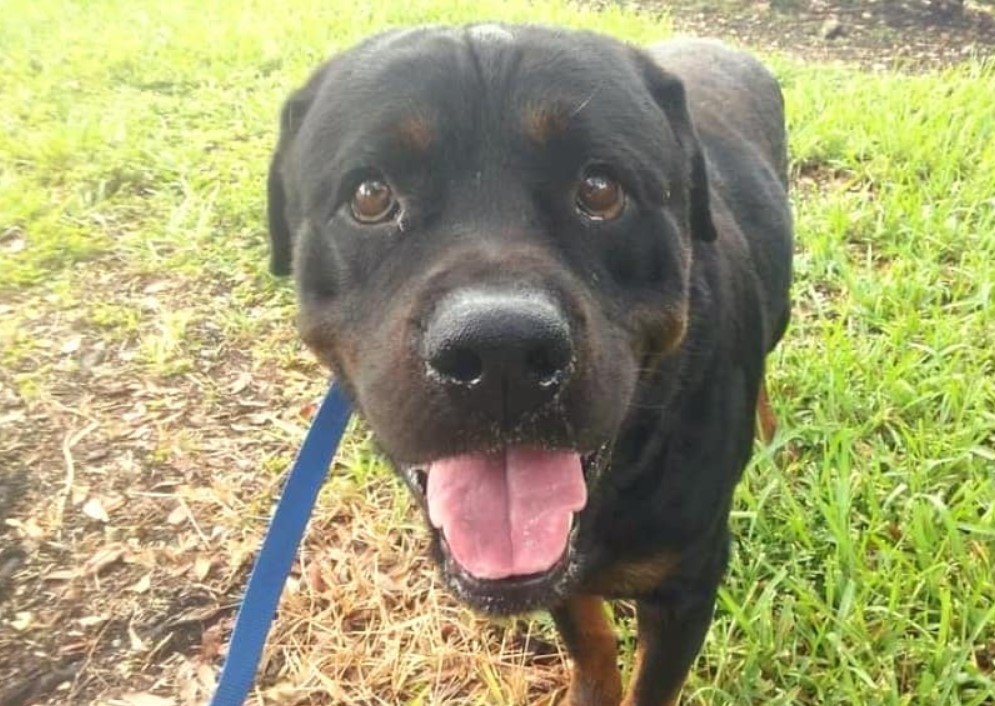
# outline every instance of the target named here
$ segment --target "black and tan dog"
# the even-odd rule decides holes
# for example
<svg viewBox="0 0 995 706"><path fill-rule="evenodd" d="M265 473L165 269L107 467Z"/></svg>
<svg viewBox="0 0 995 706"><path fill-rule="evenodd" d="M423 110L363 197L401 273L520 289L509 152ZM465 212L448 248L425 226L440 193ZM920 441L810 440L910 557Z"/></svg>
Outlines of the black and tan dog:
<svg viewBox="0 0 995 706"><path fill-rule="evenodd" d="M616 706L622 699L615 638L603 614L603 598L631 597L638 600L638 665L626 705L672 705L706 633L728 554L732 492L751 454L758 409L762 434L772 434L773 421L763 388L765 357L781 338L788 320L793 228L787 198L783 102L777 83L757 61L716 43L684 40L642 50L596 34L527 26L481 26L400 30L376 37L329 60L286 102L268 183L273 272L296 277L302 337L343 383L423 509L444 580L457 596L486 613L550 609L575 664L566 703L575 706Z"/></svg>

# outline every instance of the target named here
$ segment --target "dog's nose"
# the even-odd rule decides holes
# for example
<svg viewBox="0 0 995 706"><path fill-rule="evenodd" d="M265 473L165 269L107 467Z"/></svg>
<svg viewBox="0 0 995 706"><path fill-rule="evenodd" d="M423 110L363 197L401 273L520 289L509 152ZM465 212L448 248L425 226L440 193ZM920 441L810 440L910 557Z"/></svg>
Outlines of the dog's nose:
<svg viewBox="0 0 995 706"><path fill-rule="evenodd" d="M567 380L573 367L574 352L569 324L554 302L545 294L529 291L502 292L469 290L454 292L442 300L428 321L423 338L423 353L430 376L445 386L466 389L474 400L508 418L512 418L528 412L550 399Z"/></svg>

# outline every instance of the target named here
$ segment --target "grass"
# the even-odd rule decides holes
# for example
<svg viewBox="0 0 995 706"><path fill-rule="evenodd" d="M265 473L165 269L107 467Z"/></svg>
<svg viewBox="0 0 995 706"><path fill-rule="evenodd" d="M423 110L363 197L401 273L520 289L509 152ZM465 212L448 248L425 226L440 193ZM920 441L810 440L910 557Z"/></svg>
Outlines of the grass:
<svg viewBox="0 0 995 706"><path fill-rule="evenodd" d="M732 522L739 540L708 642L685 691L685 704L827 704L991 706L995 703L995 108L995 67L973 63L938 73L910 76L807 64L772 57L788 100L798 235L796 309L790 333L772 362L772 394L783 426L773 449L759 452L740 489ZM281 100L327 54L387 25L499 18L592 27L640 42L668 34L666 20L619 9L583 10L558 2L487 1L470 7L452 0L411 0L403 4L136 2L7 1L0 19L0 383L24 406L55 399L81 404L80 372L97 363L164 389L195 378L197 396L223 406L239 383L222 375L230 369L279 389L284 401L306 399L320 388L320 376L293 337L291 288L266 275L263 178ZM326 702L435 704L460 693L467 703L514 703L563 679L561 668L524 657L517 631L486 628L444 597L419 559L419 523L358 431L314 521L309 547L320 577L288 595L270 652L278 671L270 689ZM183 449L165 443L148 458L149 465L200 453L194 418L171 419ZM258 461L273 476L282 469L302 431L298 422L266 431L281 452ZM243 497L243 511L221 513L221 526L259 528L269 502ZM632 625L619 618L624 657L632 658ZM526 629L548 639L548 622L540 619ZM135 688L120 678L108 688Z"/></svg>

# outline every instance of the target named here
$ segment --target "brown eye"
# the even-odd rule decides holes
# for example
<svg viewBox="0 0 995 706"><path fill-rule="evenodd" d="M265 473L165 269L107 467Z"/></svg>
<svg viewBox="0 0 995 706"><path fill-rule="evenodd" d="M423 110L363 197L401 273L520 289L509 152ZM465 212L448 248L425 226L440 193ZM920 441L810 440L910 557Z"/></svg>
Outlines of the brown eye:
<svg viewBox="0 0 995 706"><path fill-rule="evenodd" d="M579 209L590 218L597 220L611 220L619 216L623 209L625 201L625 194L620 184L609 176L603 173L594 171L586 173L577 188L576 203Z"/></svg>
<svg viewBox="0 0 995 706"><path fill-rule="evenodd" d="M353 216L358 222L365 224L375 224L386 220L392 216L396 210L397 202L391 189L387 183L379 179L370 179L363 182L357 187L351 202L351 208Z"/></svg>

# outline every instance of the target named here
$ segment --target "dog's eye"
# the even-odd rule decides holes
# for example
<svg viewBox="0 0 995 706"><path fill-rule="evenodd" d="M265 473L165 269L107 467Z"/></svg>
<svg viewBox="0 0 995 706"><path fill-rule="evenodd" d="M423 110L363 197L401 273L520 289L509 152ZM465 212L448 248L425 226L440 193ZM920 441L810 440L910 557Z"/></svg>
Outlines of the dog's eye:
<svg viewBox="0 0 995 706"><path fill-rule="evenodd" d="M351 202L351 211L355 220L363 224L373 224L382 222L393 216L397 209L397 202L389 185L381 179L367 179L358 185Z"/></svg>
<svg viewBox="0 0 995 706"><path fill-rule="evenodd" d="M577 188L576 201L577 207L588 217L595 220L611 220L621 215L625 202L625 194L620 184L611 177L601 171L589 171L584 175Z"/></svg>

